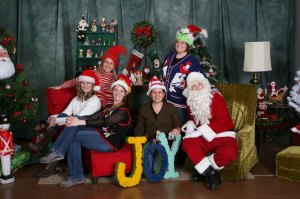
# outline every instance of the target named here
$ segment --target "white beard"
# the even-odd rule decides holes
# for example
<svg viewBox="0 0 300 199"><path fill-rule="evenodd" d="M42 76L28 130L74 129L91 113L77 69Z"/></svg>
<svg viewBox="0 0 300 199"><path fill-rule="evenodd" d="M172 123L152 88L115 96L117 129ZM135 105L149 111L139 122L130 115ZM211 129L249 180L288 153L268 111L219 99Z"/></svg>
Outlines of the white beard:
<svg viewBox="0 0 300 199"><path fill-rule="evenodd" d="M187 92L187 105L190 107L191 113L194 117L195 121L197 125L199 124L204 125L202 124L207 124L211 123L209 121L211 117L211 111L210 107L212 100L212 95L210 91L206 89L204 89L200 91L195 90L193 91L189 89Z"/></svg>

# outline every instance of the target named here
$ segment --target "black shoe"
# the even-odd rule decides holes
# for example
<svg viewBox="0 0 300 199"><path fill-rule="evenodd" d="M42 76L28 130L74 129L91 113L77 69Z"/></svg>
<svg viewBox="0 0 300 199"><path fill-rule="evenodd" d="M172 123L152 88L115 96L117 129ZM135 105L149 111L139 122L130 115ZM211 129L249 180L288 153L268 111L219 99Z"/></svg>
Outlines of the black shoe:
<svg viewBox="0 0 300 199"><path fill-rule="evenodd" d="M196 173L193 173L191 177L192 181L194 181L201 182L205 180L205 177L203 175L198 173L199 172L194 172Z"/></svg>
<svg viewBox="0 0 300 199"><path fill-rule="evenodd" d="M215 170L214 174L211 176L207 178L206 184L207 188L212 190L217 189L220 185L222 181L221 177L219 172Z"/></svg>
<svg viewBox="0 0 300 199"><path fill-rule="evenodd" d="M211 166L209 166L202 174L204 177L205 175L205 181L206 187L212 190L218 188L220 185L222 181L220 175L218 171L216 170Z"/></svg>
<svg viewBox="0 0 300 199"><path fill-rule="evenodd" d="M60 172L60 169L58 168L59 166L59 162L53 162L48 164L47 164L46 168L43 170L38 174L40 178L46 178L50 176L54 175L59 172Z"/></svg>

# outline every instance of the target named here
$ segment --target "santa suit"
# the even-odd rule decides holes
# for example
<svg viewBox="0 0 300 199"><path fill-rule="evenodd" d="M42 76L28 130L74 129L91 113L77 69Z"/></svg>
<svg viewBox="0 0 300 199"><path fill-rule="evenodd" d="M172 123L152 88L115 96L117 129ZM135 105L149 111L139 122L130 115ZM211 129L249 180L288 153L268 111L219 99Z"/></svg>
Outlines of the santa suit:
<svg viewBox="0 0 300 199"><path fill-rule="evenodd" d="M194 164L196 169L199 173L203 173L209 166L211 166L218 171L228 164L236 159L238 149L237 142L235 136L235 132L233 132L234 125L232 121L228 111L224 100L222 96L219 92L213 92L212 102L210 106L211 112L211 117L208 124L200 125L197 129L202 135L198 137L184 139L182 145L183 150L185 151L189 158ZM211 154L208 156L206 155Z"/></svg>

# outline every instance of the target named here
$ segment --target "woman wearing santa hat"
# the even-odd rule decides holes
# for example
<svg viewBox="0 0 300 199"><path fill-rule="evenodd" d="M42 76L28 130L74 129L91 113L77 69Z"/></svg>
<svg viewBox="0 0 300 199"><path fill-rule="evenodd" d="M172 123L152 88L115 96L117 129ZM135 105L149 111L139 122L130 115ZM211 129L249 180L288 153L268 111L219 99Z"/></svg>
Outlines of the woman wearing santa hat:
<svg viewBox="0 0 300 199"><path fill-rule="evenodd" d="M205 37L207 37L206 30L200 28L194 25L190 25L185 28L182 28L177 31L176 37L175 52L170 53L165 59L163 66L163 79L165 83L166 89L166 98L168 102L172 104L176 107L180 117L181 121L183 124L187 121L186 100L182 93L185 87L187 75L191 72L199 72L206 76L204 71L199 62L193 55L189 54L189 49L193 44L193 43L196 38L194 33L198 32ZM178 163L181 164L185 162L185 155L180 150L178 153Z"/></svg>
<svg viewBox="0 0 300 199"><path fill-rule="evenodd" d="M68 178L59 184L60 187L70 187L84 182L84 175L81 157L81 147L103 152L109 152L119 150L125 142L126 137L132 128L131 123L131 119L129 111L124 102L127 95L130 91L132 81L126 75L119 75L118 80L114 82L111 86L113 94L113 103L108 105L85 119L80 119L76 117L68 117L66 121L66 127L54 143L52 148L52 152L40 159L40 163L49 163L61 160L67 155L68 157Z"/></svg>
<svg viewBox="0 0 300 199"><path fill-rule="evenodd" d="M148 141L151 142L156 141L156 132L158 131L166 133L170 133L175 136L180 133L181 122L178 113L173 105L165 101L166 88L162 82L158 78L154 76L149 83L149 87L147 93L147 95L151 98L151 102L144 104L140 109L137 121L137 125L135 129L135 135L140 136L146 136Z"/></svg>
<svg viewBox="0 0 300 199"><path fill-rule="evenodd" d="M103 107L110 103L112 103L113 99L112 94L111 85L116 79L117 75L115 70L119 65L118 58L120 54L125 55L126 53L126 48L122 46L118 45L116 46L110 47L104 54L102 58L102 62L101 63L96 71L93 71L98 79L99 81L99 85L101 89L96 93L99 98L101 101L101 106ZM68 88L76 86L78 81L78 77L74 79L70 80L63 83L62 85L54 87L53 88L57 89L64 88Z"/></svg>
<svg viewBox="0 0 300 199"><path fill-rule="evenodd" d="M99 81L95 74L90 70L84 70L78 78L77 89L77 96L73 98L67 107L62 113L49 116L48 121L49 125L43 138L39 143L30 143L29 148L33 151L43 151L47 145L51 142L53 138L57 133L59 126L65 124L66 117L71 116L82 117L90 115L94 113L101 108L101 103L99 99L95 94L95 92L100 90Z"/></svg>
<svg viewBox="0 0 300 199"><path fill-rule="evenodd" d="M135 129L135 136L146 136L148 142L157 143L156 136L158 131L163 132L168 136L174 137L180 133L181 122L177 111L175 107L171 104L165 101L166 88L162 82L158 78L154 76L149 83L149 87L147 93L147 95L151 98L151 102L144 104L140 109L137 121L137 125ZM155 152L151 157L150 163L152 171L156 171L158 167L160 159L158 158L159 154Z"/></svg>

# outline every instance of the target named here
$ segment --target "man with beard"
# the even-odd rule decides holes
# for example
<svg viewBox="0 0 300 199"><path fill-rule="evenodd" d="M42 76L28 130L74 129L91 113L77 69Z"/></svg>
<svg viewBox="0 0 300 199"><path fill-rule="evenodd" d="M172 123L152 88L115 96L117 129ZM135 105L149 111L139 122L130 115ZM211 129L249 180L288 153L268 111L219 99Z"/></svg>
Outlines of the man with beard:
<svg viewBox="0 0 300 199"><path fill-rule="evenodd" d="M193 175L193 179L199 181L204 181L209 189L216 189L221 183L221 178L219 172L225 166L236 159L238 148L234 130L233 132L234 125L228 111L223 97L220 92L215 89L211 89L211 86L207 79L201 73L195 72L191 72L187 78L187 88L183 91L183 95L187 98L187 104L190 111L190 120L183 125L182 129L186 134L183 140L182 147L195 166L197 173Z"/></svg>

